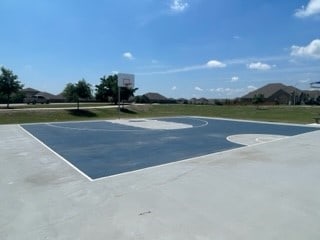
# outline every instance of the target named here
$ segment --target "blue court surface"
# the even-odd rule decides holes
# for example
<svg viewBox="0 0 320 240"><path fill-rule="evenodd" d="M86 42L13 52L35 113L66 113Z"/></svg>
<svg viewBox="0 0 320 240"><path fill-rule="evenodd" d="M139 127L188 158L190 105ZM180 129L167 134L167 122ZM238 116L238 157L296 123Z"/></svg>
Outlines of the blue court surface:
<svg viewBox="0 0 320 240"><path fill-rule="evenodd" d="M160 165L240 147L244 145L229 142L226 138L231 135L242 134L272 134L277 135L292 136L320 129L304 126L272 124L265 123L238 121L192 117L176 117L174 118L162 118L157 120L169 122L182 123L192 125L190 128L169 130L155 130L129 126L103 121L79 122L28 124L21 125L23 128L69 162L87 176L91 179L95 179L141 169Z"/></svg>

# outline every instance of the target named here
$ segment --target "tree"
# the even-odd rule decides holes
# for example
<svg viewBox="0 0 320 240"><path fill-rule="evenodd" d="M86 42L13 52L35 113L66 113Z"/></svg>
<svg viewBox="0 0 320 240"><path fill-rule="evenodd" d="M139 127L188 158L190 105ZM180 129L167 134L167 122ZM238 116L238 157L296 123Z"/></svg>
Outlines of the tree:
<svg viewBox="0 0 320 240"><path fill-rule="evenodd" d="M74 84L72 83L68 83L65 88L63 92L64 97L66 97L67 101L72 102L74 101L77 102L77 110L79 110L80 100L81 99L88 99L92 98L92 96L91 85L88 83L83 79Z"/></svg>
<svg viewBox="0 0 320 240"><path fill-rule="evenodd" d="M96 100L100 101L104 101L108 102L111 97L113 103L116 104L118 103L118 76L116 75L109 75L108 77L104 76L100 78L101 82L100 84L95 86L96 88ZM120 101L127 100L129 100L129 98L134 96L134 92L139 89L138 88L130 89L124 87L120 87Z"/></svg>
<svg viewBox="0 0 320 240"><path fill-rule="evenodd" d="M0 94L4 95L7 101L7 108L9 108L10 98L13 93L17 93L23 88L23 84L20 83L20 81L18 81L18 76L13 74L14 73L10 70L3 67L1 67L0 84Z"/></svg>
<svg viewBox="0 0 320 240"><path fill-rule="evenodd" d="M129 97L134 97L134 92L138 90L138 88L127 88L123 87L122 89L121 87L121 100L125 100L127 101L131 98Z"/></svg>
<svg viewBox="0 0 320 240"><path fill-rule="evenodd" d="M101 101L108 102L110 97L115 104L117 103L118 92L117 83L117 75L112 75L114 76L109 75L108 77L104 76L100 78L101 82L100 84L95 86L96 88L96 100Z"/></svg>
<svg viewBox="0 0 320 240"><path fill-rule="evenodd" d="M68 83L63 91L63 93L62 93L64 97L65 97L67 102L75 102L77 101L76 90L75 84L71 83Z"/></svg>
<svg viewBox="0 0 320 240"><path fill-rule="evenodd" d="M310 101L310 97L308 93L302 92L301 92L298 98L298 100L297 104L303 105L304 104L308 103Z"/></svg>
<svg viewBox="0 0 320 240"><path fill-rule="evenodd" d="M252 100L252 103L257 105L257 109L259 109L259 104L263 103L265 99L263 94L259 93L260 94L255 94Z"/></svg>

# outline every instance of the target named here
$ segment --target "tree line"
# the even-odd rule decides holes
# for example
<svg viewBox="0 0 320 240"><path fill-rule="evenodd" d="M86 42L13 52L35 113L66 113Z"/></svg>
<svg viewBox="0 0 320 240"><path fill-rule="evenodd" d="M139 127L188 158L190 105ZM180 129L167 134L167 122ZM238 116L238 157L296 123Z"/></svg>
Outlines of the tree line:
<svg viewBox="0 0 320 240"><path fill-rule="evenodd" d="M67 102L77 102L77 109L79 109L80 102L84 100L90 100L94 99L101 102L112 102L116 104L120 101L128 101L130 97L134 97L135 92L138 88L131 89L123 87L120 88L120 98L119 100L118 87L118 75L109 75L108 77L104 76L100 78L100 84L95 85L95 95L91 84L84 79L82 79L75 83L68 83L63 90L62 94L65 98ZM9 104L15 99L19 99L21 101L24 97L21 91L24 85L19 81L18 76L14 74L11 70L1 67L0 80L0 100L5 101L7 105L7 108L9 108Z"/></svg>
<svg viewBox="0 0 320 240"><path fill-rule="evenodd" d="M0 82L0 94L2 98L4 98L7 104L7 108L9 108L10 99L13 94L17 93L23 88L23 84L18 80L18 76L14 74L13 73L12 71L3 67L1 67Z"/></svg>

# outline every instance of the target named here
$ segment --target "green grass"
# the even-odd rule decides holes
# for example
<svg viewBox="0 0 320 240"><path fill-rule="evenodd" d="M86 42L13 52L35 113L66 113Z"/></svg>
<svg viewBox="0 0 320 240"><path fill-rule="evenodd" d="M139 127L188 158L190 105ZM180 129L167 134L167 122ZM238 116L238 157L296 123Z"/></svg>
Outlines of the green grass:
<svg viewBox="0 0 320 240"><path fill-rule="evenodd" d="M48 104L23 104L19 105L11 104L9 106L10 109L25 109L48 108L72 108L76 107L77 104L75 103L52 103ZM106 106L106 103L92 102L84 102L80 103L80 107L85 107L102 106ZM6 109L6 106L3 105L0 109ZM114 104L110 104L108 105L112 105Z"/></svg>
<svg viewBox="0 0 320 240"><path fill-rule="evenodd" d="M239 119L254 120L276 122L299 123L313 123L314 119L313 118L319 115L320 111L320 107L300 106L265 106L257 108L256 106L237 106L233 105L229 106L195 105L159 105L155 106L152 106L149 111L144 112L140 114L147 117L150 116L166 116L189 115L226 118Z"/></svg>
<svg viewBox="0 0 320 240"><path fill-rule="evenodd" d="M320 111L320 107L300 106L265 106L257 108L256 106L237 106L193 105L173 105L135 105L127 106L120 114L120 118L142 118L151 117L174 116L195 116L218 117L237 119L258 120L276 122L299 123L314 123L314 117L319 116ZM16 108L17 109L0 109L0 124L8 124L42 122L71 121L91 120L100 119L114 119L119 117L118 108L104 108L82 109L78 111L74 109L46 109L48 110ZM50 108L54 108L54 104L50 104ZM40 105L44 107L48 105ZM60 107L60 105L55 107ZM94 105L98 106L102 105Z"/></svg>
<svg viewBox="0 0 320 240"><path fill-rule="evenodd" d="M116 109L91 109L86 110L80 109L79 111L71 109L52 110L48 109L49 110L18 110L20 111L11 110L13 111L7 110L4 111L0 110L0 124L8 124L23 123L46 122L71 121L90 120L90 119L115 118L116 114Z"/></svg>

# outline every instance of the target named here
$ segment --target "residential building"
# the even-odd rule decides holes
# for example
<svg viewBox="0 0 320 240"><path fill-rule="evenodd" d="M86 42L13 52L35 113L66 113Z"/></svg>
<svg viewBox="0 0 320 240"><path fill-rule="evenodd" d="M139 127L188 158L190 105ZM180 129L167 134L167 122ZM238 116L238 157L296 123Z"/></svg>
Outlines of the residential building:
<svg viewBox="0 0 320 240"><path fill-rule="evenodd" d="M292 86L287 86L283 84L279 83L273 83L264 86L249 93L242 97L241 98L241 102L246 102L251 103L256 96L262 95L264 103L271 104L290 104L294 105L301 102L301 95L304 91Z"/></svg>

